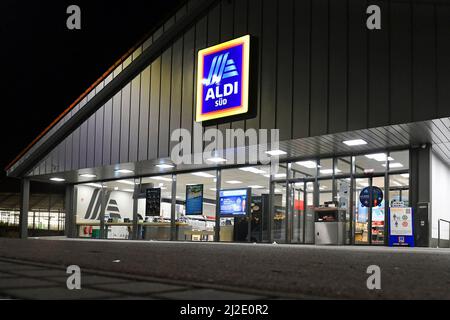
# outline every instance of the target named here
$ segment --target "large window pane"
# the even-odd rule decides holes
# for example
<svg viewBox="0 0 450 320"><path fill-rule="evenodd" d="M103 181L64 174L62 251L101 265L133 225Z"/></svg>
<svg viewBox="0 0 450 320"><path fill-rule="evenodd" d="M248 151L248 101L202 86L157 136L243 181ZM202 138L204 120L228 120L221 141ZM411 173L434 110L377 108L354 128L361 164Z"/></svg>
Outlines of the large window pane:
<svg viewBox="0 0 450 320"><path fill-rule="evenodd" d="M294 174L293 178L311 178L316 176L317 174L317 161L313 159L314 160L307 160L295 162L292 163L291 168L291 169Z"/></svg>
<svg viewBox="0 0 450 320"><path fill-rule="evenodd" d="M201 172L197 172L177 175L177 189L176 200L180 205L176 208L177 222L177 240L200 241L214 241L214 234L216 211L216 171L203 171ZM203 186L202 214L190 214L186 207L186 186L190 186L199 185Z"/></svg>
<svg viewBox="0 0 450 320"><path fill-rule="evenodd" d="M355 228L354 237L355 244L368 244L369 242L368 234L369 208L363 205L360 201L360 194L363 189L369 186L369 181L368 177L363 179L355 179L354 196L354 204L355 202L354 211L354 220Z"/></svg>
<svg viewBox="0 0 450 320"><path fill-rule="evenodd" d="M333 174L333 159L321 159L320 162L319 172L319 176L332 176Z"/></svg>
<svg viewBox="0 0 450 320"><path fill-rule="evenodd" d="M83 238L100 238L100 217L102 193L102 184L96 183L89 183L75 186L75 218L77 230L77 236Z"/></svg>
<svg viewBox="0 0 450 320"><path fill-rule="evenodd" d="M222 170L221 190L233 189L250 188L251 192L251 213L250 217L221 218L221 241L235 241L242 242L249 241L248 228L248 221L251 221L250 230L250 241L255 242L260 242L265 240L268 236L267 232L269 215L270 210L268 206L269 200L270 166L252 166L233 169ZM282 179L286 177L285 172L285 167L280 167L278 175L275 179Z"/></svg>
<svg viewBox="0 0 450 320"><path fill-rule="evenodd" d="M399 207L409 207L409 174L405 172L404 174L390 175L389 186L389 201L390 199L389 205L390 207L394 206Z"/></svg>
<svg viewBox="0 0 450 320"><path fill-rule="evenodd" d="M385 188L384 177L377 177L372 179L372 183L373 187L377 187L382 190L383 198L382 202L372 207L372 231L371 229L372 237L372 244L383 244L385 235L384 233L385 223L385 201L386 197Z"/></svg>
<svg viewBox="0 0 450 320"><path fill-rule="evenodd" d="M389 172L393 172L401 170L409 170L409 151L408 150L404 151L390 152L389 165Z"/></svg>
<svg viewBox="0 0 450 320"><path fill-rule="evenodd" d="M137 208L139 222L138 225L138 239L149 240L170 240L171 228L172 177L171 175L162 175L164 176L145 177L136 182L140 184L138 190L138 210ZM152 210L147 210L147 205L146 194L148 189L160 189L160 207L159 212L152 212Z"/></svg>
<svg viewBox="0 0 450 320"><path fill-rule="evenodd" d="M361 156L355 156L355 172L358 174L364 174L381 173L385 172L386 168L386 163L387 153L375 153L373 154L369 154Z"/></svg>

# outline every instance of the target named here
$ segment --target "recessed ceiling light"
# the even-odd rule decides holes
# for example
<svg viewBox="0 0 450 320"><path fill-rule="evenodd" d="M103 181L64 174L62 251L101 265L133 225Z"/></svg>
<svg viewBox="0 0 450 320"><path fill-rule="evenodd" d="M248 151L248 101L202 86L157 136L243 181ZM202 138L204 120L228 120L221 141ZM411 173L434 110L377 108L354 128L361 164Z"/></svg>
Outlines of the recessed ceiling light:
<svg viewBox="0 0 450 320"><path fill-rule="evenodd" d="M210 178L215 178L215 176L211 174L203 172L195 172L191 174L197 176L201 177Z"/></svg>
<svg viewBox="0 0 450 320"><path fill-rule="evenodd" d="M364 169L364 173L372 173L376 170L373 169Z"/></svg>
<svg viewBox="0 0 450 320"><path fill-rule="evenodd" d="M150 177L150 179L161 181L165 181L170 182L173 180L171 178L163 177Z"/></svg>
<svg viewBox="0 0 450 320"><path fill-rule="evenodd" d="M286 177L286 173L278 173L273 176L276 178L282 178Z"/></svg>
<svg viewBox="0 0 450 320"><path fill-rule="evenodd" d="M387 154L383 153L377 153L379 154L375 154L365 155L365 157L381 162L385 162L386 161L386 157L389 161L391 161L395 160L391 157L387 157Z"/></svg>
<svg viewBox="0 0 450 320"><path fill-rule="evenodd" d="M317 163L314 161L299 161L301 162L297 162L295 163L299 165L310 169L315 168L317 167Z"/></svg>
<svg viewBox="0 0 450 320"><path fill-rule="evenodd" d="M215 163L227 162L226 161L228 160L220 157L211 157L213 158L209 158L205 160Z"/></svg>
<svg viewBox="0 0 450 320"><path fill-rule="evenodd" d="M395 180L393 180L392 183L397 186L401 186L404 185L399 182Z"/></svg>
<svg viewBox="0 0 450 320"><path fill-rule="evenodd" d="M125 169L119 169L115 170L116 173L129 174L134 173L134 171L133 170Z"/></svg>
<svg viewBox="0 0 450 320"><path fill-rule="evenodd" d="M250 187L248 188L257 189L261 189L265 187L258 185L251 185L247 187Z"/></svg>
<svg viewBox="0 0 450 320"><path fill-rule="evenodd" d="M399 168L403 167L403 164L399 163L389 163L389 168ZM383 167L386 167L386 164L382 164Z"/></svg>
<svg viewBox="0 0 450 320"><path fill-rule="evenodd" d="M344 141L342 142L348 146L354 146L365 145L368 143L364 140L360 139L356 139L354 140L350 140Z"/></svg>
<svg viewBox="0 0 450 320"><path fill-rule="evenodd" d="M169 164L160 164L156 165L156 166L162 169L168 169L173 168L176 166Z"/></svg>
<svg viewBox="0 0 450 320"><path fill-rule="evenodd" d="M50 178L51 181L58 182L64 182L65 180L66 179L55 177Z"/></svg>
<svg viewBox="0 0 450 320"><path fill-rule="evenodd" d="M272 156L284 155L288 153L282 150L272 150L264 152Z"/></svg>
<svg viewBox="0 0 450 320"><path fill-rule="evenodd" d="M282 178L286 177L286 174L284 173L276 173L278 174L274 174L273 177L278 178ZM270 178L270 176L271 175L268 174L264 175L264 177Z"/></svg>
<svg viewBox="0 0 450 320"><path fill-rule="evenodd" d="M120 180L116 182L118 182L124 184L130 185L134 185L138 183L132 182L134 181L124 180Z"/></svg>
<svg viewBox="0 0 450 320"><path fill-rule="evenodd" d="M93 178L98 177L94 174L81 174L78 176L85 178Z"/></svg>
<svg viewBox="0 0 450 320"><path fill-rule="evenodd" d="M239 168L239 170L240 170L253 173L258 174L263 174L267 173L263 170L253 167L246 167L242 168Z"/></svg>
<svg viewBox="0 0 450 320"><path fill-rule="evenodd" d="M228 180L230 181L226 181L226 183L231 184L239 184L243 182L236 180Z"/></svg>
<svg viewBox="0 0 450 320"><path fill-rule="evenodd" d="M104 187L100 184L93 183L90 183L86 184L86 185L97 188L102 188Z"/></svg>
<svg viewBox="0 0 450 320"><path fill-rule="evenodd" d="M120 189L117 187L118 186L114 187L114 191L118 191Z"/></svg>
<svg viewBox="0 0 450 320"><path fill-rule="evenodd" d="M320 172L322 174L331 174L333 173L333 169L321 169ZM335 171L335 173L339 173L342 172L342 171L336 168Z"/></svg>

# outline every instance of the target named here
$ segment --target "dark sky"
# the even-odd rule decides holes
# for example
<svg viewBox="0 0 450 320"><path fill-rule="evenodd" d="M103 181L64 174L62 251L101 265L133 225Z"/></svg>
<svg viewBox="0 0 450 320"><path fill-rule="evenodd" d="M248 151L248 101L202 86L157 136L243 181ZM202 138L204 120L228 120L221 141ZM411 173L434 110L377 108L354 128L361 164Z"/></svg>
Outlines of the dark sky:
<svg viewBox="0 0 450 320"><path fill-rule="evenodd" d="M0 185L7 184L3 168L83 92L131 47L181 5L184 0L132 0L122 1L92 0L24 1L0 0L0 33L1 39L0 52L2 65L1 114L0 136L1 141L0 162ZM73 3L81 7L82 30L67 30L66 25L66 8Z"/></svg>

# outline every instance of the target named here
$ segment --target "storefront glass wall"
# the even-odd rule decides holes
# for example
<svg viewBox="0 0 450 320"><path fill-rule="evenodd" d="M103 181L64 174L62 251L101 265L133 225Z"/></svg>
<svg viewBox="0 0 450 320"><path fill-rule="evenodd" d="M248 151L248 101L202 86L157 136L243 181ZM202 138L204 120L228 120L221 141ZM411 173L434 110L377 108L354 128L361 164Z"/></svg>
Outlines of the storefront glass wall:
<svg viewBox="0 0 450 320"><path fill-rule="evenodd" d="M82 237L122 239L201 241L213 241L218 234L220 241L246 242L315 243L323 240L317 238L316 228L329 228L334 222L338 227L336 242L340 244L385 244L387 227L385 222L389 206L409 206L409 151L396 151L389 153L381 153L343 157L305 160L281 164L277 173L271 172L270 166L252 166L129 179L122 179L100 183L82 184L75 186L77 235ZM221 190L238 190L249 189L251 196L250 215L224 216L216 217L218 212L217 201ZM379 188L383 199L372 206L364 205L360 194L369 187ZM148 189L158 189L160 193L160 204L155 212L150 211L146 193ZM186 206L187 198L196 200Z"/></svg>

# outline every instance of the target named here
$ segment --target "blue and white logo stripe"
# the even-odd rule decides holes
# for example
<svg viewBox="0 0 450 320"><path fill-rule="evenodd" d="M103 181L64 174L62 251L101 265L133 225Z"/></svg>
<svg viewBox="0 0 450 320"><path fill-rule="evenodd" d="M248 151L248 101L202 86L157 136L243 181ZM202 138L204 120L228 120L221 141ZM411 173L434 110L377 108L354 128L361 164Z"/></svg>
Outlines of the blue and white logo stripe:
<svg viewBox="0 0 450 320"><path fill-rule="evenodd" d="M214 84L219 84L222 79L230 78L239 75L234 61L233 59L228 59L229 53L228 52L214 57L210 68L208 78L203 80L203 85L210 86Z"/></svg>

